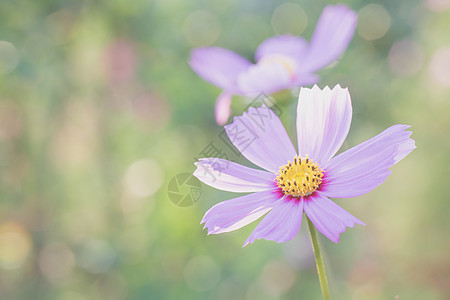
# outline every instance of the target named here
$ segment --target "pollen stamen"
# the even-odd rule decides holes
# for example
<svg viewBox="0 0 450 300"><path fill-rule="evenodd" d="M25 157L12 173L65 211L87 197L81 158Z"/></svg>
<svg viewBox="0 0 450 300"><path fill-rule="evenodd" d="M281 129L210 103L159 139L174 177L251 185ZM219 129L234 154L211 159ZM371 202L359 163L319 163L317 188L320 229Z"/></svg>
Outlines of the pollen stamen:
<svg viewBox="0 0 450 300"><path fill-rule="evenodd" d="M277 186L281 188L284 194L293 196L294 197L303 197L308 196L315 192L320 187L325 172L319 167L319 165L307 157L303 158L295 156L293 162L289 161L286 165L282 166L277 177Z"/></svg>

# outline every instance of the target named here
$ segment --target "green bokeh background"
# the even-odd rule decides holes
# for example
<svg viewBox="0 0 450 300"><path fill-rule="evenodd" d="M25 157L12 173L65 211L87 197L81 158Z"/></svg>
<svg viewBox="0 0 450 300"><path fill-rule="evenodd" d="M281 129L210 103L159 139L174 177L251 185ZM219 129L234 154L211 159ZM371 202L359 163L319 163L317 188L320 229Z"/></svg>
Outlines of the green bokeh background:
<svg viewBox="0 0 450 300"><path fill-rule="evenodd" d="M190 207L178 207L168 199L167 186L176 174L194 172L194 160L212 140L231 156L233 152L220 143L219 135L222 129L214 121L214 105L219 89L200 79L187 64L190 49L203 45L214 45L230 48L251 60L258 43L275 34L290 32L310 38L321 10L331 2L307 0L294 1L283 7L284 1L204 1L160 0L60 1L2 0L0 4L0 299L321 299L306 222L295 240L282 244L262 240L241 248L256 223L235 232L209 237L199 223L206 210L216 203L236 196L202 185L201 199ZM320 235L334 299L450 299L449 213L450 151L450 2L445 0L375 1L352 0L345 3L360 13L358 29L349 47L337 64L320 71L320 86L340 84L349 87L354 110L352 127L344 148L354 146L396 123L411 124L417 150L392 169L393 173L384 184L366 195L353 199L340 199L336 202L368 225L346 230L337 245ZM275 95L283 123L295 142L295 110L297 90ZM252 99L234 97L232 114L239 115Z"/></svg>

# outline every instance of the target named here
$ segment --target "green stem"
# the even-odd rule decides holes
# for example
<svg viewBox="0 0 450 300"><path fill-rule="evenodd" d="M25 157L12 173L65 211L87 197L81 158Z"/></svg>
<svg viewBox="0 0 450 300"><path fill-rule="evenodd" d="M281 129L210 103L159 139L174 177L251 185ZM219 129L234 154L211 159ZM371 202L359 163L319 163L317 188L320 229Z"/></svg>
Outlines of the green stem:
<svg viewBox="0 0 450 300"><path fill-rule="evenodd" d="M315 227L308 217L306 217L307 219L309 229L312 243L315 257L317 270L319 278L321 288L324 300L329 300L330 296L327 278L326 276L325 267L322 256L320 250L318 239Z"/></svg>

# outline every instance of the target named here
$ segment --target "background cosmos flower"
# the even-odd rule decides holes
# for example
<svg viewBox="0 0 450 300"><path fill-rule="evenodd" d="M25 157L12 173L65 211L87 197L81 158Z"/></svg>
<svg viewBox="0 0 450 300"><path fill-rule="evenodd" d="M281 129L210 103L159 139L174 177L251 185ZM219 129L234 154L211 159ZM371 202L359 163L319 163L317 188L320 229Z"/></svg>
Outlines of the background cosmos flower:
<svg viewBox="0 0 450 300"><path fill-rule="evenodd" d="M262 42L257 49L255 55L255 64L232 51L218 47L206 47L194 49L191 53L189 64L196 73L205 80L223 89L216 102L215 113L217 123L221 125L226 123L230 114L231 97L235 94L251 97L255 97L262 92L269 94L286 89L316 83L320 78L313 73L329 64L339 57L347 47L355 31L357 19L357 14L344 5L330 5L325 8L320 17L313 35L309 44L301 37L286 35L272 37Z"/></svg>
<svg viewBox="0 0 450 300"><path fill-rule="evenodd" d="M331 91L327 86L322 90L315 86L311 89L301 88L297 111L297 123L298 153L295 149L278 117L268 107L251 108L240 117L235 117L233 122L225 127L228 136L237 149L250 161L265 170L259 170L240 165L223 159L213 158L204 158L196 162L195 176L206 184L225 191L254 193L219 203L207 211L202 221L210 234L215 234L232 231L244 226L267 214L244 243L244 246L262 238L279 242L285 242L294 238L300 228L303 212L307 215L319 231L333 242L338 242L340 234L348 227L363 223L328 198L343 198L360 196L370 191L385 181L390 172L389 168L410 153L415 147L415 142L410 138L411 132L405 130L410 126L398 124L390 127L374 137L334 157L344 141L349 131L352 115L350 93L338 85ZM252 143L241 143L252 139Z"/></svg>

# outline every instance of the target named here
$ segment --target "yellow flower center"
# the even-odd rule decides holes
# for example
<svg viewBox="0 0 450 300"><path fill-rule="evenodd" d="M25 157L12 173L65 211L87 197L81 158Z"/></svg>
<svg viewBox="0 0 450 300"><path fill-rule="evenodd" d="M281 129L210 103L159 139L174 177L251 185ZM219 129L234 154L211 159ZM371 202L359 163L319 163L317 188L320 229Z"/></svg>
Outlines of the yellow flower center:
<svg viewBox="0 0 450 300"><path fill-rule="evenodd" d="M289 163L281 167L278 175L276 178L277 182L277 186L281 188L284 194L293 196L294 197L301 197L308 196L315 192L320 187L324 175L324 171L319 166L316 162L314 162L307 157L303 158L295 156L292 164L289 160Z"/></svg>

